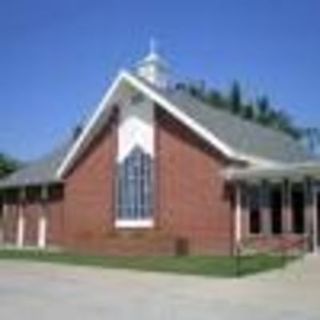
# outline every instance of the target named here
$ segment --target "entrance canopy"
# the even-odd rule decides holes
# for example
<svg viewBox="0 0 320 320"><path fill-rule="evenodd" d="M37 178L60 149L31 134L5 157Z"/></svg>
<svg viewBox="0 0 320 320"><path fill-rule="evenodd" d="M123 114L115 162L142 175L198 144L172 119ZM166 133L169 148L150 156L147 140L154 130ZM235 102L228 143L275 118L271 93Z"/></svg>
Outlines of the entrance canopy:
<svg viewBox="0 0 320 320"><path fill-rule="evenodd" d="M243 215L248 216L244 221L248 221L252 231L256 222L257 215L262 225L262 228L265 233L280 233L284 232L289 233L302 233L310 237L311 243L313 250L317 251L320 243L320 169L320 161L305 162L290 164L279 164L267 166L254 166L243 168L237 167L229 167L223 173L227 181L232 182L234 184L238 197L236 197L235 223L236 229L236 239L241 239L243 226Z"/></svg>
<svg viewBox="0 0 320 320"><path fill-rule="evenodd" d="M320 161L309 161L311 162L306 162L291 164L280 164L268 166L257 166L246 168L229 168L224 171L224 174L227 180L231 181L234 180L244 181L259 180L263 179L268 180L280 180L284 179L297 180L302 180L307 177L311 178L316 179L320 178Z"/></svg>

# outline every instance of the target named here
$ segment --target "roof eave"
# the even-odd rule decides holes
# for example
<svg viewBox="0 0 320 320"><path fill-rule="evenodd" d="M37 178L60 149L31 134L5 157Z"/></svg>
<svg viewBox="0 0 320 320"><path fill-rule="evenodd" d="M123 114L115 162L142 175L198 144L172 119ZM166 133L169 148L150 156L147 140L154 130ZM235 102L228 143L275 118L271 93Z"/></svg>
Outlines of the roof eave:
<svg viewBox="0 0 320 320"><path fill-rule="evenodd" d="M290 164L280 164L273 166L257 166L246 168L229 168L224 170L223 174L226 179L231 181L234 180L243 180L270 179L278 179L285 178L300 179L303 177L307 177L320 178L320 162L311 162L307 161L305 162Z"/></svg>

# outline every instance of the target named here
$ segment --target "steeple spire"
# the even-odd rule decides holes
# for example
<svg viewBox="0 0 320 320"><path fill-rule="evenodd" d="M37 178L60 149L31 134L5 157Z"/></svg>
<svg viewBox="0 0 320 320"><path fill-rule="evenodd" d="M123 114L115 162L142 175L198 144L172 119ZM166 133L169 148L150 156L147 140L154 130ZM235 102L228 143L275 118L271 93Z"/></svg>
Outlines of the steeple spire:
<svg viewBox="0 0 320 320"><path fill-rule="evenodd" d="M149 52L147 56L138 64L137 73L138 75L156 87L163 88L167 87L168 83L168 68L167 64L163 58L159 55L158 50L158 45L155 39L151 37L149 44Z"/></svg>

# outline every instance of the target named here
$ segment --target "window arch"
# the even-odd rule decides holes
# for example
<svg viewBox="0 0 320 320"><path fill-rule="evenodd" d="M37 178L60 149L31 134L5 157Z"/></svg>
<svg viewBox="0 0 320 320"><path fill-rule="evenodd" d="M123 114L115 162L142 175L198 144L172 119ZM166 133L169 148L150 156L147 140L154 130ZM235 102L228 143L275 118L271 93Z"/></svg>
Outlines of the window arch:
<svg viewBox="0 0 320 320"><path fill-rule="evenodd" d="M117 219L124 220L135 220L148 219L152 217L153 205L152 197L153 199L153 174L152 170L153 164L151 157L138 147L136 147L131 152L118 167L118 182Z"/></svg>

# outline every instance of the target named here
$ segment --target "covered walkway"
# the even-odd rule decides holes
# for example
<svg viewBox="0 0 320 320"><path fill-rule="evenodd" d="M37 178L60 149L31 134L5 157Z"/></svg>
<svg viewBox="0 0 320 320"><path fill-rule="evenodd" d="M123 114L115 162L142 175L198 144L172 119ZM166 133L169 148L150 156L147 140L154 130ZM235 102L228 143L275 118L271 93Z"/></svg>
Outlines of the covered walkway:
<svg viewBox="0 0 320 320"><path fill-rule="evenodd" d="M274 165L250 168L232 168L225 170L226 179L235 186L234 208L235 212L235 219L234 224L236 242L239 243L245 239L256 237L274 238L280 236L286 237L307 238L310 250L317 252L320 245L320 162L309 162L305 163L288 165Z"/></svg>

